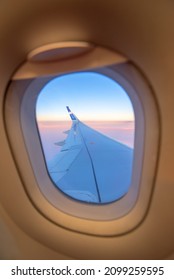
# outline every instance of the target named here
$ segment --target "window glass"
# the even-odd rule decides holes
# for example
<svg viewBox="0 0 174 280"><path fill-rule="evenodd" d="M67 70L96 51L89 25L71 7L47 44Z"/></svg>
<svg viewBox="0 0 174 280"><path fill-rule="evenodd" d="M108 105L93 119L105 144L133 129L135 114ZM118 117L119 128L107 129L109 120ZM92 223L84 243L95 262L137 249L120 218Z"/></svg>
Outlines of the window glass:
<svg viewBox="0 0 174 280"><path fill-rule="evenodd" d="M56 188L60 190L70 197L77 200L90 203L107 203L112 202L121 198L128 192L131 185L134 145L134 112L131 101L128 95L122 87L117 82L106 76L95 72L80 72L57 77L50 81L41 91L38 97L36 107L36 119L48 173Z"/></svg>

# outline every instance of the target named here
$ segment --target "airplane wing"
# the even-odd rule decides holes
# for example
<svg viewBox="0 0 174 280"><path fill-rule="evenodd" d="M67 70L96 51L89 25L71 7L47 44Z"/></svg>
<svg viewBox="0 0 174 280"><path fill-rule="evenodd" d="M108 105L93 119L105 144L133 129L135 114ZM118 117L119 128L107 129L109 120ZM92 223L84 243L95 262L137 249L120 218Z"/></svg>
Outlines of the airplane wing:
<svg viewBox="0 0 174 280"><path fill-rule="evenodd" d="M65 193L76 199L96 203L107 203L118 199L125 195L130 187L132 170L133 153L132 149L104 135L81 122L71 111L68 106L67 108L68 112L72 121L72 126L68 133L66 140L62 143L62 147L60 152L48 167L49 172L52 179L56 185L60 189Z"/></svg>

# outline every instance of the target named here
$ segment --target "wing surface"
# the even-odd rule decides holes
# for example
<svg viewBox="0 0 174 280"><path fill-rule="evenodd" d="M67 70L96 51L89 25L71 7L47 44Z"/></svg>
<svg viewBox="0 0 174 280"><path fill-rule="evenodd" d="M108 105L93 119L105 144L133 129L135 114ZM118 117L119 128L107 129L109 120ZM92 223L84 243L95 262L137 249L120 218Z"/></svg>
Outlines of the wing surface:
<svg viewBox="0 0 174 280"><path fill-rule="evenodd" d="M48 167L51 178L62 191L77 199L90 202L105 203L113 201L118 199L125 195L130 187L132 170L133 153L132 149L102 134L86 125L82 122L70 111L69 107L66 107L72 120L72 124L71 128L59 154L54 159L52 163Z"/></svg>

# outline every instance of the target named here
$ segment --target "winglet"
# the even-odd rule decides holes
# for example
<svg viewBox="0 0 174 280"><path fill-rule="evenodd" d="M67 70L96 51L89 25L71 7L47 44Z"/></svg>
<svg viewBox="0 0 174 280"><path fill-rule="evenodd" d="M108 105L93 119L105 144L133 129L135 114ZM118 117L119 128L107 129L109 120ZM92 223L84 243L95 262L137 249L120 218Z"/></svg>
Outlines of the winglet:
<svg viewBox="0 0 174 280"><path fill-rule="evenodd" d="M72 121L77 121L78 120L76 116L72 113L69 107L70 106L66 106L68 112Z"/></svg>
<svg viewBox="0 0 174 280"><path fill-rule="evenodd" d="M69 107L70 106L66 106L68 112L70 113L71 111Z"/></svg>

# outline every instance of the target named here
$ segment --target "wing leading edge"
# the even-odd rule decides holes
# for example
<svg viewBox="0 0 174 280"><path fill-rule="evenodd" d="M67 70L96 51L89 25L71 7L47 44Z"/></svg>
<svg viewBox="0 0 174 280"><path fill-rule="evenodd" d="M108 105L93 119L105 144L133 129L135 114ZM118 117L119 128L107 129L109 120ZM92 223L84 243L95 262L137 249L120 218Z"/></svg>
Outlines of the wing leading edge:
<svg viewBox="0 0 174 280"><path fill-rule="evenodd" d="M55 184L65 193L76 199L89 202L98 203L107 203L119 199L126 194L130 186L131 182L133 151L132 149L104 135L81 122L71 111L67 105L67 110L72 121L72 125L64 142L62 142L62 147L60 152L54 159L51 165L48 165L48 169L51 177Z"/></svg>

